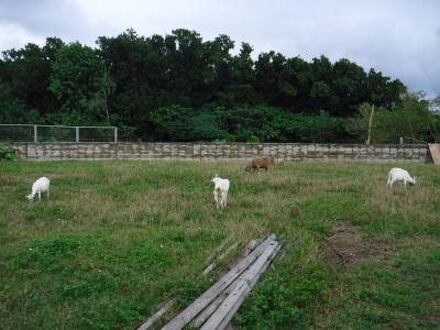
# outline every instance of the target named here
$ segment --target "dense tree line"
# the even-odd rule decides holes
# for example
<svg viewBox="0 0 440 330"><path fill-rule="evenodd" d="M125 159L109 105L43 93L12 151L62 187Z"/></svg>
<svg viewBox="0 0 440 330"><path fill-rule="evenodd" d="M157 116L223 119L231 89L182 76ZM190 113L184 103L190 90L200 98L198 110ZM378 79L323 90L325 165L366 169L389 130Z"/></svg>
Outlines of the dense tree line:
<svg viewBox="0 0 440 330"><path fill-rule="evenodd" d="M47 38L44 47L28 43L23 49L4 50L0 65L0 123L26 123L118 125L126 136L142 140L187 141L207 140L248 141L271 141L338 142L361 141L365 134L365 109L374 105L377 109L376 118L390 122L406 113L416 113L405 120L419 120L419 112L426 119L417 132L402 128L396 134L411 134L421 139L432 139L439 120L429 111L428 104L416 95L408 95L406 86L398 80L392 80L371 68L367 73L361 66L345 58L332 63L325 55L308 62L299 57L290 58L273 51L259 54L257 59L252 59L253 48L244 42L235 56L231 54L235 44L227 35L220 35L213 40L204 41L198 33L179 28L168 35L139 36L134 30L128 30L116 37L98 37L96 49L75 42L68 44L57 38ZM372 142L396 142L395 134L382 135L377 133ZM376 125L374 132L380 132L380 126Z"/></svg>

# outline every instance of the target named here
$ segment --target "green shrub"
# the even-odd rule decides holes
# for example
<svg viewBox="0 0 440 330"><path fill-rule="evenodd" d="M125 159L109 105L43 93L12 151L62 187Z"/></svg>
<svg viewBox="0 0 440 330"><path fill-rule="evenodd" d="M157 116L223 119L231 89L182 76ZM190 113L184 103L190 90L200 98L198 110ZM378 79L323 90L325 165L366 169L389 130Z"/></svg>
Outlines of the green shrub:
<svg viewBox="0 0 440 330"><path fill-rule="evenodd" d="M12 148L12 147L4 145L5 144L0 143L0 160L12 161L16 159L15 149Z"/></svg>
<svg viewBox="0 0 440 330"><path fill-rule="evenodd" d="M214 113L207 111L196 111L191 108L187 108L179 106L171 106L169 107L163 107L156 110L150 114L150 118L156 128L157 137L161 140L172 141L208 141L221 140L225 138L227 132L221 129L218 124Z"/></svg>

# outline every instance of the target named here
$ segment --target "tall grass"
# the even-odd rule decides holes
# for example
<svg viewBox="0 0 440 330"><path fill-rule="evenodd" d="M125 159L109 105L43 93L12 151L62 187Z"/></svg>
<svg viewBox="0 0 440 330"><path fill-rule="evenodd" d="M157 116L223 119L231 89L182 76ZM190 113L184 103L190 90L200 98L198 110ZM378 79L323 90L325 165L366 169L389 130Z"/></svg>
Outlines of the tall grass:
<svg viewBox="0 0 440 330"><path fill-rule="evenodd" d="M385 185L389 165L355 164L309 164L287 163L276 165L269 174L247 174L241 162L219 162L215 163L140 161L72 161L68 162L0 162L0 320L3 328L23 328L132 329L154 310L157 305L171 295L178 298L180 307L195 297L215 281L217 274L205 279L201 273L210 254L225 240L238 240L244 245L248 240L272 233L277 234L286 253L263 278L257 289L246 302L234 321L243 328L303 328L434 327L439 323L440 225L440 169L430 165L419 164L404 166L418 177L418 184L406 191L401 187L389 192ZM394 246L391 258L371 258L350 267L334 264L325 258L327 246L322 237L330 232L333 225L342 218L358 226L364 238ZM216 173L232 180L228 207L223 212L215 209L210 179ZM34 179L44 175L51 179L51 199L30 203L24 199ZM300 209L299 217L290 217L290 209L294 206Z"/></svg>

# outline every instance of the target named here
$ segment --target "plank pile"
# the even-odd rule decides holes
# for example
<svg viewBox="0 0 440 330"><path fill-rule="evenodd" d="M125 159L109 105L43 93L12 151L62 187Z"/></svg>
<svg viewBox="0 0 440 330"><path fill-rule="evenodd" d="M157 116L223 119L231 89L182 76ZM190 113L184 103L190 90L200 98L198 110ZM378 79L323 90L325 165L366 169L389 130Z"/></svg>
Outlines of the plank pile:
<svg viewBox="0 0 440 330"><path fill-rule="evenodd" d="M260 241L251 241L248 245L243 254L218 281L176 316L167 323L162 329L167 330L174 330L181 329L188 325L205 330L218 329L224 329L228 326L234 315L238 310L241 304L254 286L263 272L265 271L279 251L281 247L280 243L276 239L273 234L264 240ZM151 328L150 319L138 328L138 330L143 330ZM214 268L215 262L207 267L203 274L205 274Z"/></svg>

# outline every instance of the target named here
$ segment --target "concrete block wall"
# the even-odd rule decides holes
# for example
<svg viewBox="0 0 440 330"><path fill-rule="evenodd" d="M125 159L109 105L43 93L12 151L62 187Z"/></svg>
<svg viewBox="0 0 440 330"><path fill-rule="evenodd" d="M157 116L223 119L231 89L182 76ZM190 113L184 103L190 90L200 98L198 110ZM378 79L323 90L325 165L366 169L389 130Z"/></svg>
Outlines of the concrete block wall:
<svg viewBox="0 0 440 330"><path fill-rule="evenodd" d="M239 143L225 144L203 143L37 143L16 143L12 145L21 159L36 160L94 159L181 159L207 161L224 160L245 160L264 155L272 156L279 161L351 161L374 162L426 162L430 160L429 151L427 145L406 144L380 145L344 144L312 144L290 143L267 143L259 144Z"/></svg>

